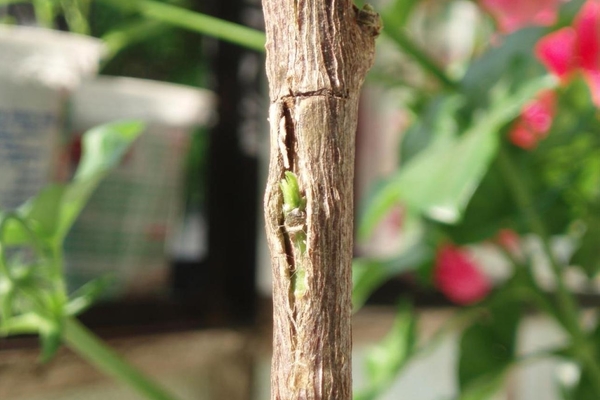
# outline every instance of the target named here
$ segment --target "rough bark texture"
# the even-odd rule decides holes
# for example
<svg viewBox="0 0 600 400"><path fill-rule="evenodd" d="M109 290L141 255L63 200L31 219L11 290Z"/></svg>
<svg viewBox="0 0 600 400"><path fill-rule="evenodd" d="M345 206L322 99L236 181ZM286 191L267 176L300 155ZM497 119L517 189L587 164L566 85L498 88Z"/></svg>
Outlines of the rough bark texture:
<svg viewBox="0 0 600 400"><path fill-rule="evenodd" d="M304 399L351 400L351 264L353 240L353 186L356 120L360 87L373 60L375 39L380 29L378 16L370 9L359 10L348 0L263 0L267 38L267 74L269 79L271 104L269 114L271 133L271 156L265 203L266 226L273 267L274 339L270 398L280 400ZM283 200L280 184L287 170L297 175L300 192L307 202L301 211L294 214L293 233L283 211ZM306 246L295 246L300 237Z"/></svg>

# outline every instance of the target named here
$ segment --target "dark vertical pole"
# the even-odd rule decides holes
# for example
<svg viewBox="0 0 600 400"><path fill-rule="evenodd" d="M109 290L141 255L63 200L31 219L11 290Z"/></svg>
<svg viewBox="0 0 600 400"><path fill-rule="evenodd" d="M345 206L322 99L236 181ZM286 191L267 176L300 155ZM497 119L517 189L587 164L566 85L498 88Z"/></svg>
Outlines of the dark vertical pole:
<svg viewBox="0 0 600 400"><path fill-rule="evenodd" d="M208 213L209 231L208 282L205 297L210 322L216 323L239 322L246 323L253 320L255 311L255 274L257 199L257 158L245 150L242 126L245 118L243 104L249 94L248 82L243 79L241 68L243 59L248 52L241 47L223 42L217 42L214 47L212 66L218 103L217 108L219 121L210 134L208 178ZM230 21L240 23L244 5L241 0L211 0L203 3L212 15Z"/></svg>

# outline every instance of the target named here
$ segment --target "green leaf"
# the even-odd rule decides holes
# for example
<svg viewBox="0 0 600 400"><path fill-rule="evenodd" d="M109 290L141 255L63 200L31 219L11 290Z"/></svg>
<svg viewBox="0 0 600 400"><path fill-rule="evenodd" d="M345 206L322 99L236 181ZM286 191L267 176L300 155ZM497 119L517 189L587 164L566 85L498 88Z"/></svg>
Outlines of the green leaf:
<svg viewBox="0 0 600 400"><path fill-rule="evenodd" d="M111 169L116 166L137 136L142 132L143 124L136 122L118 122L94 128L83 136L83 157L73 182L65 186L51 185L22 206L14 213L2 213L2 251L9 245L27 243L37 254L35 261L24 262L20 252L8 260L0 259L1 263L10 262L9 266L2 264L3 276L0 276L0 309L1 313L0 334L11 334L39 332L42 347L41 358L43 362L50 360L60 345L62 322L66 310L67 300L62 279L59 251L62 240L95 188ZM96 297L100 285L91 284L81 292L74 302L69 303L72 312L81 311Z"/></svg>
<svg viewBox="0 0 600 400"><path fill-rule="evenodd" d="M74 181L76 182L92 178L99 173L106 172L117 165L131 144L141 133L144 127L144 123L137 121L122 121L103 125L93 128L85 133L82 139L83 153L81 161L75 174Z"/></svg>
<svg viewBox="0 0 600 400"><path fill-rule="evenodd" d="M562 382L567 392L569 392L574 400L598 400L598 382L594 381L597 375L595 375L587 368L583 365L578 365L580 369L580 373L579 380L573 385L566 387L565 382ZM598 364L600 361L600 321L596 320L596 326L590 334L588 343L592 344L591 350L593 358L594 358ZM572 361L575 356L576 358L576 351L566 353ZM596 312L596 316L599 316L598 312Z"/></svg>
<svg viewBox="0 0 600 400"><path fill-rule="evenodd" d="M414 7L418 2L418 0L396 0L393 2L380 13L386 20L390 25L390 27L399 28L405 25Z"/></svg>
<svg viewBox="0 0 600 400"><path fill-rule="evenodd" d="M55 184L51 184L43 189L34 197L28 201L19 208L18 212L24 219L28 220L37 237L42 238L50 238L54 236L59 225L60 219L60 209L63 197L67 186ZM12 238L5 236L6 240L10 242ZM6 232L10 234L15 232Z"/></svg>
<svg viewBox="0 0 600 400"><path fill-rule="evenodd" d="M359 258L353 260L353 290L352 295L353 311L356 312L362 307L372 293L385 282L392 277L402 273L415 270L424 263L430 261L433 257L433 251L429 248L422 244L417 244L404 252L397 257L389 260L363 259Z"/></svg>
<svg viewBox="0 0 600 400"><path fill-rule="evenodd" d="M141 122L133 121L126 121L106 124L92 129L84 134L82 159L73 181L66 185L51 185L45 188L37 195L25 203L17 210L17 214L23 221L27 221L38 239L61 242L91 195L98 185L110 170L116 166L134 141L141 133L144 126ZM22 244L32 240L20 222L12 220L7 222L4 232L4 243L11 245ZM0 217L5 214L0 213Z"/></svg>
<svg viewBox="0 0 600 400"><path fill-rule="evenodd" d="M99 299L104 292L113 284L115 280L113 276L105 276L93 280L85 284L71 295L71 300L67 303L66 310L66 314L70 316L76 316L89 308L95 301Z"/></svg>
<svg viewBox="0 0 600 400"><path fill-rule="evenodd" d="M571 263L580 266L585 272L589 278L593 278L597 276L600 271L600 216L596 213L591 212L585 222L587 226L585 233L581 239L579 247L573 256Z"/></svg>
<svg viewBox="0 0 600 400"><path fill-rule="evenodd" d="M400 157L401 165L405 165L417 155L434 142L439 145L452 140L459 133L459 128L456 122L456 114L463 102L461 96L444 96L435 98L419 111L420 119L410 127L404 135L402 140Z"/></svg>
<svg viewBox="0 0 600 400"><path fill-rule="evenodd" d="M144 125L137 121L128 121L107 124L92 129L83 135L83 156L73 180L67 187L61 206L60 220L58 230L58 237L62 240L65 236L94 191L110 169L116 167L133 142L142 132Z"/></svg>
<svg viewBox="0 0 600 400"><path fill-rule="evenodd" d="M497 374L491 374L483 377L471 383L467 389L460 393L459 400L488 400L492 398L494 394L496 394L503 383L505 374L499 373Z"/></svg>
<svg viewBox="0 0 600 400"><path fill-rule="evenodd" d="M303 210L305 205L305 200L302 196L300 190L296 175L290 171L285 171L285 179L280 181L280 187L282 192L283 198L283 211L288 212L294 209L298 209Z"/></svg>
<svg viewBox="0 0 600 400"><path fill-rule="evenodd" d="M582 369L579 381L575 388L573 388L573 399L580 400L598 400L598 395L595 386L592 380L596 378L585 369Z"/></svg>
<svg viewBox="0 0 600 400"><path fill-rule="evenodd" d="M397 376L407 364L415 350L417 321L411 304L406 301L402 301L399 306L393 326L385 338L372 348L366 356L366 373L368 381L366 388L358 392L353 399L357 400L370 400L376 398L387 390Z"/></svg>
<svg viewBox="0 0 600 400"><path fill-rule="evenodd" d="M522 87L517 93L506 94L507 88L502 84L498 84L494 92L492 104L489 110L475 115L471 126L463 135L449 138L441 133L440 138L432 142L430 146L404 166L377 192L366 206L359 228L359 237L367 237L379 221L396 202L406 204L410 211L417 211L434 220L445 223L452 224L459 222L466 207L496 154L500 140L500 129L518 115L523 105L542 89L551 85L553 81L545 77Z"/></svg>
<svg viewBox="0 0 600 400"><path fill-rule="evenodd" d="M487 400L489 395L498 389L508 368L515 359L517 331L522 311L521 305L516 302L505 301L497 305L495 305L489 309L489 314L465 330L461 338L458 376L461 393L460 400Z"/></svg>
<svg viewBox="0 0 600 400"><path fill-rule="evenodd" d="M0 325L0 336L5 336L23 334L31 334L39 332L41 324L43 324L41 318L36 313L31 312L12 317L2 321Z"/></svg>
<svg viewBox="0 0 600 400"><path fill-rule="evenodd" d="M510 35L503 37L501 46L488 46L489 50L471 63L461 82L461 91L465 93L470 103L477 107L487 104L488 98L491 91L498 82L506 78L510 79L512 85L519 86L536 79L544 73L544 69L533 54L532 50L540 37L546 33L545 29L536 27L522 29Z"/></svg>
<svg viewBox="0 0 600 400"><path fill-rule="evenodd" d="M498 165L496 157L472 197L463 213L463 218L459 224L442 226L443 231L457 244L464 244L477 243L494 237L499 230L511 226L514 218L520 213L507 187Z"/></svg>

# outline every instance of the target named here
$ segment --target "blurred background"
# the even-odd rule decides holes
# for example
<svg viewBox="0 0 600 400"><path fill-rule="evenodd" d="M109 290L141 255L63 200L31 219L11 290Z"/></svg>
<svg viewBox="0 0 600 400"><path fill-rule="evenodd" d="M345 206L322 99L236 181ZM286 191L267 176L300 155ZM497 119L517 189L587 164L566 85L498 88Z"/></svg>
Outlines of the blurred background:
<svg viewBox="0 0 600 400"><path fill-rule="evenodd" d="M81 133L95 126L115 120L136 119L147 122L144 134L96 191L64 242L66 282L70 293L94 278L108 279L97 302L80 316L80 320L127 358L183 399L240 400L268 399L271 334L270 265L262 221L262 196L268 165L268 99L263 52L186 29L186 17L156 17L151 6L165 4L265 31L260 0L164 0L143 2L38 0L0 3L0 208L14 209L49 182L70 180L81 156ZM481 365L475 356L472 369L495 370L493 389L467 392L465 388L481 376L465 370L465 340L461 328L494 314L473 306L460 315L455 312L480 301L515 276L505 240L541 257L533 261L537 282L551 292L555 283L538 239L527 235L523 214L499 177L497 147L503 147L519 161L513 175L525 174L540 202L533 204L550 223L554 252L569 261L583 242L596 262L600 240L590 221L598 215L587 211L597 205L600 176L597 110L583 81L556 90L570 114L552 115L554 131L566 131L578 120L578 130L590 133L577 138L553 133L542 143L514 132L513 123L539 88L558 86L556 82L518 91L547 72L534 54L535 43L553 28L569 26L584 1L546 2L533 12L524 3L510 12L493 7L502 1L437 0L389 0L374 4L382 13L385 29L378 41L376 63L366 80L359 110L355 187L356 235L354 278L354 381L357 388L372 387L374 381L386 382L370 395L360 391L362 398L422 400L476 399L511 400L594 399L590 397L567 397L563 388L578 382L581 371L570 361L534 357L537 351L565 343L565 332L545 316L530 311L506 337L495 333L486 346L497 352ZM138 395L103 376L69 350L62 348L50 362L40 363L37 337L22 335L0 339L0 399L28 400L141 399ZM585 317L595 322L597 275L579 270L570 271L564 279L585 309ZM439 269L445 254L466 268L450 272L451 289ZM590 160L567 177L559 176L563 164L575 159ZM411 162L430 149L429 157L440 161L423 168ZM511 354L527 354L532 362L507 362L508 347ZM414 195L395 195L396 182L414 189ZM511 326L511 318L493 320ZM436 177L429 186L423 183L430 175ZM571 150L567 161L557 159Z"/></svg>

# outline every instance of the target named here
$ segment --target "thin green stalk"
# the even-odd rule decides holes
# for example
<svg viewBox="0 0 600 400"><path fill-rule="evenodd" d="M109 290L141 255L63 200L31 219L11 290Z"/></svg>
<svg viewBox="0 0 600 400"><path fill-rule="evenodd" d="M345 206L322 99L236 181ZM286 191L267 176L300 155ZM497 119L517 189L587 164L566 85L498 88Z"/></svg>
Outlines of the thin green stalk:
<svg viewBox="0 0 600 400"><path fill-rule="evenodd" d="M51 279L53 284L55 287L55 292L59 297L60 302L63 308L67 304L68 300L67 288L64 275L64 253L63 246L61 242L54 244L51 249L52 253L51 259L52 274L53 274Z"/></svg>
<svg viewBox="0 0 600 400"><path fill-rule="evenodd" d="M400 29L394 29L394 23L383 15L382 17L384 28L383 33L395 42L404 52L410 56L425 70L435 77L448 89L455 90L458 88L458 84L445 73L434 60L423 51ZM389 29L385 29L385 27L390 27Z"/></svg>
<svg viewBox="0 0 600 400"><path fill-rule="evenodd" d="M166 4L148 0L141 3L141 12L146 16L152 18L184 28L192 30L246 47L263 52L266 39L264 33L257 30L209 16Z"/></svg>
<svg viewBox="0 0 600 400"><path fill-rule="evenodd" d="M100 0L105 3L109 4L126 12L137 12L149 18L182 28L210 36L258 51L264 51L265 40L265 34L260 31L227 21L171 5L150 0L140 0L131 2L119 0Z"/></svg>
<svg viewBox="0 0 600 400"><path fill-rule="evenodd" d="M553 357L557 357L560 352L564 351L564 347L548 347L542 349L530 352L519 356L515 359L514 363L517 365L524 366L530 364L536 363L543 360Z"/></svg>
<svg viewBox="0 0 600 400"><path fill-rule="evenodd" d="M596 394L600 396L600 367L594 356L593 348L579 322L579 309L574 297L566 286L563 275L563 271L552 250L548 233L541 217L535 209L532 195L527 185L523 180L519 171L515 168L514 163L507 151L501 146L499 150L498 158L501 171L505 180L508 185L513 197L521 211L525 216L532 232L540 238L545 253L549 260L552 271L555 277L558 300L557 305L561 318L557 319L571 335L574 349L576 356L584 366L592 375L592 380Z"/></svg>
<svg viewBox="0 0 600 400"><path fill-rule="evenodd" d="M128 363L100 340L89 330L74 318L66 318L63 333L63 340L69 347L104 373L132 388L149 400L176 400L176 398L140 371Z"/></svg>
<svg viewBox="0 0 600 400"><path fill-rule="evenodd" d="M515 292L515 297L520 297L535 304L541 310L557 319L561 319L562 315L558 313L555 306L550 299L533 278L528 274L529 285L525 287L521 287L519 292L525 292L521 295ZM530 272L532 267L531 264L532 262L531 257L523 253L521 257L517 256L511 251L504 246L497 246L500 250L508 259L511 263L515 272L519 272L519 269L525 268ZM566 322L561 320L561 325L565 326Z"/></svg>
<svg viewBox="0 0 600 400"><path fill-rule="evenodd" d="M70 32L86 35L90 35L90 27L88 23L89 11L89 0L61 0L60 5Z"/></svg>
<svg viewBox="0 0 600 400"><path fill-rule="evenodd" d="M133 44L158 35L171 27L165 24L155 20L149 20L144 18L125 26L112 30L103 36L102 37L107 49L106 55L104 56L102 61L104 65L118 53L125 48Z"/></svg>
<svg viewBox="0 0 600 400"><path fill-rule="evenodd" d="M57 12L57 8L54 2L49 1L45 0L33 0L32 3L34 10L35 17L37 24L45 28L54 29L54 22Z"/></svg>
<svg viewBox="0 0 600 400"><path fill-rule="evenodd" d="M575 301L573 297L565 285L561 268L551 248L549 236L547 232L542 219L535 209L533 198L526 183L522 180L521 175L514 165L507 151L501 146L499 150L498 159L503 176L519 208L526 218L532 232L538 236L542 243L543 248L550 263L551 268L556 280L557 289L557 293L559 300L558 304L562 311L563 316L568 324L565 328L572 334L577 334L580 330L578 319L579 311Z"/></svg>

